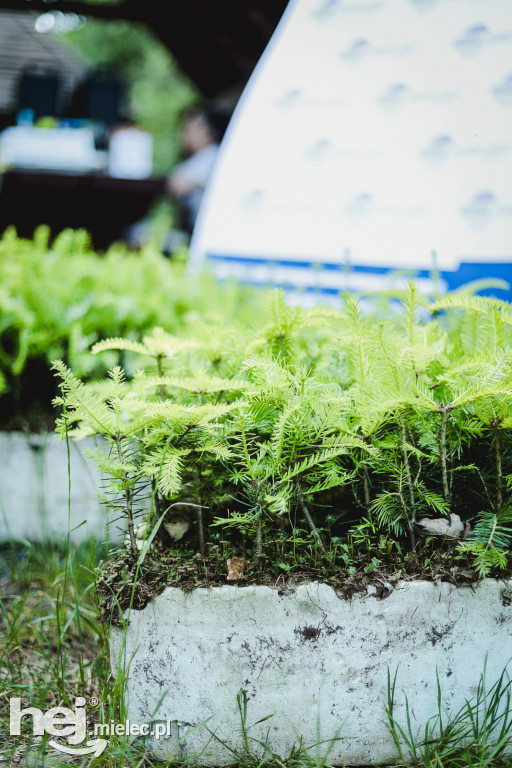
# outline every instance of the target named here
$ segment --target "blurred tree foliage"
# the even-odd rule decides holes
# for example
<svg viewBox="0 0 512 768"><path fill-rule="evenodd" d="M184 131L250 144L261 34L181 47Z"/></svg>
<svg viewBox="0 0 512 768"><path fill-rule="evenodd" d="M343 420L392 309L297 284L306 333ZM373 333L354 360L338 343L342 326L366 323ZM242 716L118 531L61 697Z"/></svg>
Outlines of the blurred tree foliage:
<svg viewBox="0 0 512 768"><path fill-rule="evenodd" d="M154 168L157 173L167 172L177 163L180 146L180 114L197 100L199 95L194 85L183 75L168 49L143 25L120 20L108 21L89 19L85 26L66 35L65 39L75 47L97 67L107 67L123 76L127 84L130 113L135 122L152 133L154 137Z"/></svg>

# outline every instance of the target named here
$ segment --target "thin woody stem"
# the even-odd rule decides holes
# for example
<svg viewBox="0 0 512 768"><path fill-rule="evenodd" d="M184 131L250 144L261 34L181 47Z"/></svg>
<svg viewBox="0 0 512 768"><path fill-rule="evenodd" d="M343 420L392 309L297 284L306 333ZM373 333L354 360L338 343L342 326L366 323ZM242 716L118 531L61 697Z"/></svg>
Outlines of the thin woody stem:
<svg viewBox="0 0 512 768"><path fill-rule="evenodd" d="M407 439L405 423L403 417L400 417L401 437L401 448L403 457L409 492L411 506L414 516L414 511L415 499L413 483L409 460L407 452Z"/></svg>
<svg viewBox="0 0 512 768"><path fill-rule="evenodd" d="M156 359L158 375L161 378L163 378L164 374L162 363L162 354L157 354ZM163 401L165 398L165 388L162 382L160 385L160 396Z"/></svg>
<svg viewBox="0 0 512 768"><path fill-rule="evenodd" d="M503 500L502 489L503 477L502 468L501 445L499 432L499 428L500 427L496 426L495 435L496 462L497 478L497 511L501 508Z"/></svg>
<svg viewBox="0 0 512 768"><path fill-rule="evenodd" d="M442 475L443 489L445 501L449 504L451 499L450 489L449 487L447 465L446 438L447 412L452 409L449 404L442 404L439 408L441 415L441 428L440 443L441 459Z"/></svg>
<svg viewBox="0 0 512 768"><path fill-rule="evenodd" d="M414 551L416 546L416 538L413 524L414 520L410 518L405 501L401 492L397 492L392 493L399 498L404 514L407 520L408 526L409 537L410 547L411 551Z"/></svg>
<svg viewBox="0 0 512 768"><path fill-rule="evenodd" d="M299 497L299 505L309 527L311 531L317 540L323 552L327 552L325 546L321 536L318 530L302 497Z"/></svg>
<svg viewBox="0 0 512 768"><path fill-rule="evenodd" d="M363 470L363 480L364 498L364 502L366 509L369 509L371 502L370 491L370 487L368 477L366 471Z"/></svg>
<svg viewBox="0 0 512 768"><path fill-rule="evenodd" d="M254 557L256 566L258 565L262 554L263 545L262 542L262 523L261 518L258 521L256 533L255 550Z"/></svg>
<svg viewBox="0 0 512 768"><path fill-rule="evenodd" d="M201 556L204 558L206 553L206 547L205 542L202 500L199 491L198 498L197 519L199 548ZM202 487L201 486L202 477L200 469L197 469L198 488Z"/></svg>
<svg viewBox="0 0 512 768"><path fill-rule="evenodd" d="M407 439L405 423L402 415L400 418L401 434L401 446L410 498L411 511L411 515L408 514L402 494L400 494L400 499L408 521L409 535L411 551L415 551L416 541L414 529L414 525L416 522L416 517L415 498L413 481L410 466L406 443Z"/></svg>
<svg viewBox="0 0 512 768"><path fill-rule="evenodd" d="M151 482L152 493L154 499L155 509L157 520L161 515L161 501L160 496L158 491L157 482L154 477ZM151 507L148 513L148 522L150 521L151 515Z"/></svg>
<svg viewBox="0 0 512 768"><path fill-rule="evenodd" d="M133 554L136 554L137 550L136 539L135 535L133 514L132 501L130 489L127 486L124 491L126 506L126 512L128 520L128 531L130 542L130 548ZM122 465L124 461L121 445L121 441L118 435L114 435L114 439L116 446L119 459ZM127 473L123 470L122 479L124 483L127 479Z"/></svg>
<svg viewBox="0 0 512 768"><path fill-rule="evenodd" d="M197 511L198 534L200 555L204 558L206 553L204 530L203 515L201 502L201 498L199 496L199 505Z"/></svg>

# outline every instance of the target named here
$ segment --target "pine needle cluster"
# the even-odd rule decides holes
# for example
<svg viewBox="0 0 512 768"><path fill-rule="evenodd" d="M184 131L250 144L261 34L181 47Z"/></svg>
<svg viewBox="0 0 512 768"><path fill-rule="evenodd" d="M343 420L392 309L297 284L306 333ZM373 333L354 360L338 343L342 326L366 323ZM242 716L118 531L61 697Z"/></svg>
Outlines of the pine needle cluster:
<svg viewBox="0 0 512 768"><path fill-rule="evenodd" d="M143 513L145 530L156 533L162 522L170 524L181 504L191 520L191 535L202 558L209 543L228 542L231 553L248 558L257 568L271 542L279 541L284 551L314 550L341 567L348 566L355 546L378 558L386 552L415 552L425 537L420 521L458 515L466 528L455 542L442 535L433 544L471 562L480 577L507 567L512 541L512 307L503 301L475 296L468 288L430 303L412 282L377 314L366 314L353 296L345 299L342 309L290 307L279 290L270 295L267 316L250 328L235 325L216 330L197 321L175 337L158 328L138 342L117 337L95 344L92 355L133 353L141 363L129 381L118 365L103 382L84 384L60 361L53 364L61 383L59 431L73 436L100 435L106 447L90 455L110 481L110 503L126 517L131 549L137 552L137 516ZM152 500L145 506L137 501L143 496Z"/></svg>
<svg viewBox="0 0 512 768"><path fill-rule="evenodd" d="M263 298L256 289L231 283L221 284L206 272L192 279L178 258L169 261L151 243L135 253L119 242L102 255L93 252L89 235L83 230L65 230L52 240L48 226L40 226L31 241L20 238L11 227L0 238L0 424L26 429L52 417L47 407L56 392L55 381L48 368L55 358L63 359L76 375L87 379L100 378L118 361L129 371L135 357L129 344L120 358L117 352L90 355L90 347L97 341L110 337L121 337L129 342L137 341L156 326L163 325L168 331L185 330L191 316L213 323L225 311L245 322L263 305Z"/></svg>

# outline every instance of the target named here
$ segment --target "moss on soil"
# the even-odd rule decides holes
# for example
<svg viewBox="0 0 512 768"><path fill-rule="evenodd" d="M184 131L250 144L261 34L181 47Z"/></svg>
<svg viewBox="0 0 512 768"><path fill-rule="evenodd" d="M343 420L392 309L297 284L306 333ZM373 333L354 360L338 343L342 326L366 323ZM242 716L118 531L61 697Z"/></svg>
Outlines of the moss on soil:
<svg viewBox="0 0 512 768"><path fill-rule="evenodd" d="M227 582L227 558L219 555L209 559L185 550L159 548L150 550L140 566L138 559L127 550L120 551L115 557L99 565L96 580L98 607L101 622L122 626L121 612L129 608L141 610L167 587L174 587L189 591L194 589L230 585L233 589L251 585L265 585L285 592L293 589L301 583L319 581L331 585L342 599L349 599L356 593L366 592L371 585L375 588L374 596L379 599L386 598L398 582L420 580L449 583L460 586L470 586L479 580L469 557L460 557L453 548L447 550L422 543L414 553L408 553L405 557L391 556L377 564L361 553L350 568L331 562L328 557L319 557L319 563L307 565L295 565L290 555L289 561L276 563L265 557L257 568L249 562L241 579L236 582ZM505 578L512 575L512 568L506 571L496 570L488 575L494 578Z"/></svg>

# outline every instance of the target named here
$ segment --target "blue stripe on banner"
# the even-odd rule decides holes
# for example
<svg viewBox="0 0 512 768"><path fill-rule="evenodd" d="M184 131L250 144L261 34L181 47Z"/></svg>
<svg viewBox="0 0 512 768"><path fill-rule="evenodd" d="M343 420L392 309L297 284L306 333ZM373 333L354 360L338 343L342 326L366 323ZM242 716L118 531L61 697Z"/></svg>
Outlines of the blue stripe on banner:
<svg viewBox="0 0 512 768"><path fill-rule="evenodd" d="M304 278L310 272L311 282L318 278L323 271L358 275L378 278L379 276L401 273L407 273L419 279L432 280L432 270L405 268L317 262L278 258L268 258L212 253L208 253L207 258L213 265L222 263L240 268L259 267L267 267L271 269L295 269L304 270ZM489 278L501 279L512 285L512 255L508 261L491 261L473 262L462 261L457 271L440 271L439 275L448 290L454 290L469 282ZM253 280L247 274L238 277L244 282L262 285L271 285L286 290L296 289L302 293L316 293L334 296L340 293L340 288L305 283L297 284L292 280L284 282L282 278L278 281L269 280L264 282ZM494 288L478 292L512 301L512 291Z"/></svg>
<svg viewBox="0 0 512 768"><path fill-rule="evenodd" d="M512 285L512 255L509 262L461 262L458 270L454 272L443 272L442 275L446 281L450 290L455 289L466 283L485 278L495 278L504 280ZM510 301L512 298L512 291L504 291L497 289L492 289L492 295L496 295L500 294L497 298L505 298Z"/></svg>
<svg viewBox="0 0 512 768"><path fill-rule="evenodd" d="M377 274L380 275L400 271L412 271L419 277L429 278L431 275L431 270L420 270L402 269L395 267L366 266L360 265L328 263L308 261L301 261L278 258L264 258L260 257L224 255L213 253L207 253L206 258L215 261L221 261L240 264L246 266L255 265L277 267L304 268L316 271L327 270L331 270L341 272L353 272Z"/></svg>

